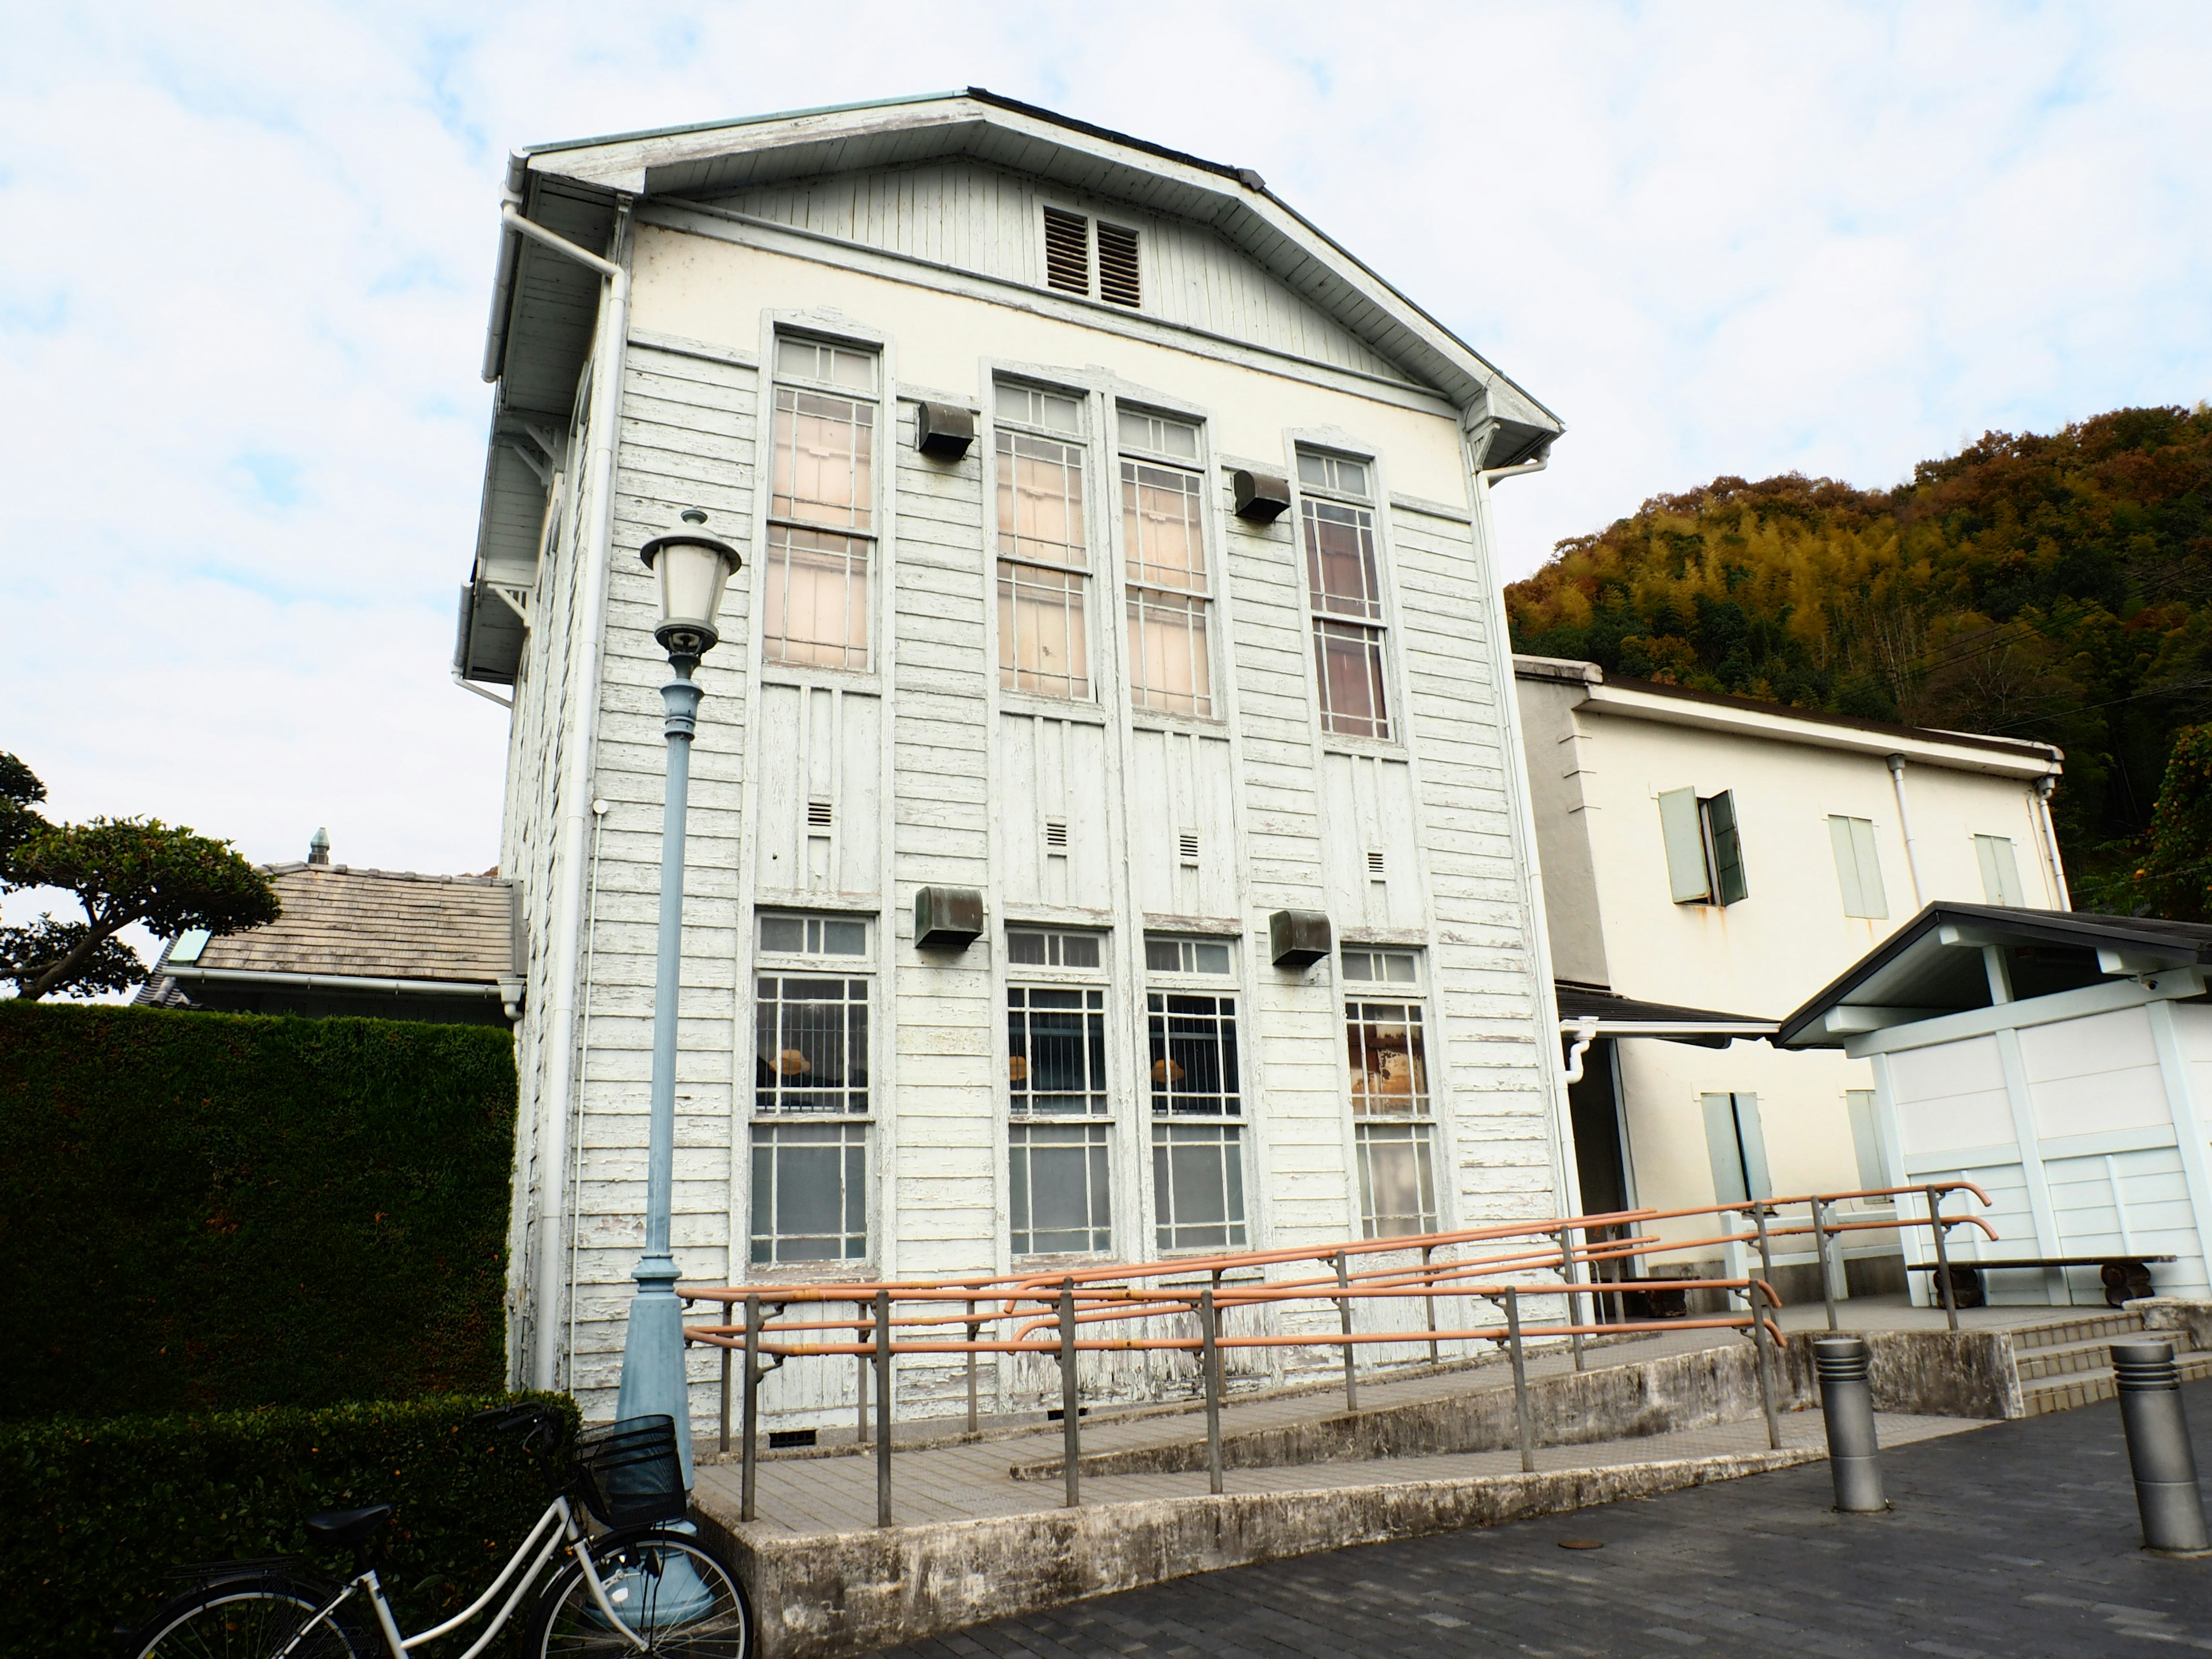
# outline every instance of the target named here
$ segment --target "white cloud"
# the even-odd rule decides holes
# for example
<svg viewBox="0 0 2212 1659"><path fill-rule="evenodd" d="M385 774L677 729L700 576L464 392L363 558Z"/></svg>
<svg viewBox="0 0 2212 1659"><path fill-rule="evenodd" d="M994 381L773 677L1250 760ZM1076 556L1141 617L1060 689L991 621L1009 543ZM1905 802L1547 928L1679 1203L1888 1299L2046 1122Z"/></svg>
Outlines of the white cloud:
<svg viewBox="0 0 2212 1659"><path fill-rule="evenodd" d="M2212 386L2205 86L2212 77L2212 14L2199 6L1265 5L917 9L907 4L347 6L298 1L184 9L129 3L13 15L0 79L0 200L12 232L0 254L0 739L42 772L64 816L146 811L234 839L256 859L295 858L325 823L342 860L409 869L480 870L495 860L505 720L447 680L452 599L471 546L489 397L477 379L502 155L520 143L973 83L1249 167L1560 412L1571 428L1551 471L1498 495L1513 568L1659 491L1793 467L1881 485L1989 425L2046 428L2125 402L2194 402Z"/></svg>

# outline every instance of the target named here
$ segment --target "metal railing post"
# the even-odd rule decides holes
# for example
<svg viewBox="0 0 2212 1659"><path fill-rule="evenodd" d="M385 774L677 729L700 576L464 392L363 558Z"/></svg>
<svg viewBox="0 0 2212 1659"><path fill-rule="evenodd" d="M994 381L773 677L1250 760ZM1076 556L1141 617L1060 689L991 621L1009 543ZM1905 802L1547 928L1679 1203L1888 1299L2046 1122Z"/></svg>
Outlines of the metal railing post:
<svg viewBox="0 0 2212 1659"><path fill-rule="evenodd" d="M981 1325L971 1319L966 1325L967 1340L970 1346L967 1357L967 1410L966 1426L968 1434L974 1435L979 1432L978 1403L978 1354L974 1346L979 1340Z"/></svg>
<svg viewBox="0 0 2212 1659"><path fill-rule="evenodd" d="M1813 1225L1815 1235L1818 1267L1821 1281L1827 1328L1832 1333L1839 1329L1829 1255L1830 1240L1826 1224L1826 1200L1815 1194L1810 1200Z"/></svg>
<svg viewBox="0 0 2212 1659"><path fill-rule="evenodd" d="M1929 1222L1936 1255L1941 1304L1946 1313L1948 1328L1954 1333L1960 1328L1955 1294L1949 1267L1945 1224L1941 1212L1942 1194L1937 1187L1931 1185L1924 1189L1929 1210Z"/></svg>
<svg viewBox="0 0 2212 1659"><path fill-rule="evenodd" d="M1507 1287L1504 1297L1510 1354L1514 1383L1517 1440L1523 1472L1534 1472L1534 1430L1528 1393L1524 1354L1518 1305L1517 1287Z"/></svg>
<svg viewBox="0 0 2212 1659"><path fill-rule="evenodd" d="M1815 1338L1813 1346L1814 1365L1819 1382L1837 1510L1850 1513L1879 1512L1887 1509L1878 1461L1879 1447L1869 1379L1870 1347L1862 1336Z"/></svg>
<svg viewBox="0 0 2212 1659"><path fill-rule="evenodd" d="M2110 1347L2146 1549L2164 1553L2201 1555L2212 1549L2182 1402L2172 1344L2166 1341L2136 1340L2111 1344Z"/></svg>
<svg viewBox="0 0 2212 1659"><path fill-rule="evenodd" d="M757 1400L759 1379L758 1355L762 1326L760 1298L757 1295L746 1297L742 1416L743 1449L741 1457L741 1520L753 1521L757 1516ZM727 1412L726 1381L724 1425L726 1450ZM726 1361L730 1351L725 1348Z"/></svg>
<svg viewBox="0 0 2212 1659"><path fill-rule="evenodd" d="M1200 1292L1201 1360L1206 1402L1210 1493L1219 1496L1224 1489L1220 1417L1222 1388L1218 1341L1218 1312L1212 1288Z"/></svg>
<svg viewBox="0 0 2212 1659"><path fill-rule="evenodd" d="M1767 1207L1761 1203L1754 1202L1751 1210L1757 1236L1757 1243L1760 1263L1760 1276L1769 1286L1772 1286L1774 1276L1771 1246L1767 1224Z"/></svg>
<svg viewBox="0 0 2212 1659"><path fill-rule="evenodd" d="M1569 1288L1565 1298L1569 1325L1578 1328L1582 1322L1578 1311L1578 1297L1573 1287L1578 1281L1571 1241L1572 1228L1563 1224L1559 1231L1563 1277ZM1570 1334L1574 1370L1579 1373L1585 1369L1583 1334L1577 1328Z"/></svg>
<svg viewBox="0 0 2212 1659"><path fill-rule="evenodd" d="M726 1458L729 1449L731 1421L731 1389L732 1370L732 1351L725 1341L720 1346L720 1360L718 1455ZM729 1321L728 1304L723 1305L724 1317L722 1322L726 1327Z"/></svg>
<svg viewBox="0 0 2212 1659"><path fill-rule="evenodd" d="M1771 1449L1779 1449L1782 1443L1771 1368L1770 1335L1760 1306L1766 1287L1764 1280L1757 1280L1747 1290L1747 1301L1751 1313L1759 1385Z"/></svg>
<svg viewBox="0 0 2212 1659"><path fill-rule="evenodd" d="M870 1439L869 1414L869 1382L870 1358L866 1353L857 1356L856 1445L866 1446ZM865 1346L872 1340L868 1324L861 1323L855 1327L856 1341ZM863 1313L866 1312L866 1303L855 1303L856 1308Z"/></svg>
<svg viewBox="0 0 2212 1659"><path fill-rule="evenodd" d="M1437 1332L1435 1297L1433 1288L1433 1245L1423 1246L1422 1255L1425 1283L1429 1292L1425 1298L1429 1358L1432 1365L1439 1363L1440 1358Z"/></svg>
<svg viewBox="0 0 2212 1659"><path fill-rule="evenodd" d="M1063 1454L1065 1480L1065 1507L1079 1507L1080 1456L1079 1411L1074 1282L1072 1277L1064 1279L1058 1306L1058 1315L1062 1383Z"/></svg>
<svg viewBox="0 0 2212 1659"><path fill-rule="evenodd" d="M1348 1340L1342 1344L1346 1410L1356 1413L1358 1409L1357 1389L1355 1346ZM1352 1334L1352 1303L1347 1294L1338 1297L1342 1334L1348 1339ZM1334 1255L1340 1291L1348 1290L1348 1273L1346 1252L1340 1249Z"/></svg>
<svg viewBox="0 0 2212 1659"><path fill-rule="evenodd" d="M877 1464L878 1526L891 1526L891 1477L893 1390L891 1299L889 1291L878 1291L875 1299L875 1348L878 1425Z"/></svg>

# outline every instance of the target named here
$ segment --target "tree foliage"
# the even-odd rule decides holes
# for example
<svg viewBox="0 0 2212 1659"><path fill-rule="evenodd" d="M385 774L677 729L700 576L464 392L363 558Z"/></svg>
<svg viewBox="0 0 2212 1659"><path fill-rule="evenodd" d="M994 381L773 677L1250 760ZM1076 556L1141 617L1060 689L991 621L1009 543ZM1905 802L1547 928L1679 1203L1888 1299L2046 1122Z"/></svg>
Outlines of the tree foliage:
<svg viewBox="0 0 2212 1659"><path fill-rule="evenodd" d="M137 952L116 936L135 922L166 936L195 927L219 935L275 921L281 907L268 878L227 842L149 818L94 818L83 824L50 824L33 810L46 791L27 766L13 755L0 755L0 890L54 886L74 893L82 908L82 921L57 921L49 914L27 925L0 928L0 979L15 982L21 998L32 1001L57 992L94 992L124 988L145 975Z"/></svg>
<svg viewBox="0 0 2212 1659"><path fill-rule="evenodd" d="M2147 836L2143 859L2131 874L2136 910L2183 921L2212 923L2212 726L2192 726L2178 732Z"/></svg>
<svg viewBox="0 0 2212 1659"><path fill-rule="evenodd" d="M1881 491L1793 474L1753 483L1727 476L1698 490L1656 497L1601 532L1560 542L1548 565L1507 592L1516 650L1596 661L1609 672L1868 718L2047 740L2066 750L2065 778L2052 806L2080 897L2130 905L2130 877L2178 727L2212 717L2212 408L2118 410L2048 435L1990 433L1952 458L1920 463L1910 482Z"/></svg>

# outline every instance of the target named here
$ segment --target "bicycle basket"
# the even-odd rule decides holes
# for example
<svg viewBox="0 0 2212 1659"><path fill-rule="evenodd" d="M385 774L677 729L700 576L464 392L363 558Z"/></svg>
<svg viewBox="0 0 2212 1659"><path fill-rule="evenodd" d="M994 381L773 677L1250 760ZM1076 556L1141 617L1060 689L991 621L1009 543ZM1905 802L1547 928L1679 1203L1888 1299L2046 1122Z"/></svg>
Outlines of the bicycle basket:
<svg viewBox="0 0 2212 1659"><path fill-rule="evenodd" d="M672 1418L665 1413L623 1419L578 1435L575 1459L582 1500L604 1526L615 1528L683 1518L689 1510Z"/></svg>

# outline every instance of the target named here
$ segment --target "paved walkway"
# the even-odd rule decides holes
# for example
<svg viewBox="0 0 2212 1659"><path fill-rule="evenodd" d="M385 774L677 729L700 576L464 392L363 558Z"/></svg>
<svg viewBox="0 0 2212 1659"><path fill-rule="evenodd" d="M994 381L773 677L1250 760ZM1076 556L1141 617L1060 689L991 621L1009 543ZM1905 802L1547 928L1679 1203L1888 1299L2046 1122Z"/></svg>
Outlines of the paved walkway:
<svg viewBox="0 0 2212 1659"><path fill-rule="evenodd" d="M1884 1467L1893 1511L1868 1518L1834 1514L1828 1468L1822 1463L1540 1521L1377 1545L1172 1581L884 1651L886 1659L1383 1659L1388 1656L1799 1656L1935 1655L1948 1659L2212 1652L2212 1559L2171 1560L2142 1553L2117 1406L2110 1403L1890 1447ZM2212 1474L2212 1382L2185 1389L2201 1469ZM1599 1542L1598 1550L1562 1549L1568 1540Z"/></svg>
<svg viewBox="0 0 2212 1659"><path fill-rule="evenodd" d="M910 1525L1025 1513L1057 1507L1064 1496L1059 1480L1013 1481L1008 1468L1060 1457L1063 1442L1058 1423L1007 1422L961 1444L925 1441L957 1425L942 1419L896 1425L892 1474L894 1522ZM877 1520L875 1458L846 1452L832 1455L763 1457L758 1464L758 1537L793 1536L872 1528ZM1520 1468L1516 1451L1231 1469L1224 1479L1229 1492L1286 1491L1512 1473ZM1756 1417L1715 1427L1599 1444L1539 1449L1540 1469L1600 1467L1765 1449L1764 1419ZM1203 1436L1203 1417L1194 1401L1189 1407L1085 1419L1081 1444L1086 1455ZM1480 1365L1388 1382L1364 1377L1358 1393L1363 1411L1512 1385L1503 1357ZM1223 1433L1231 1436L1341 1412L1341 1385L1229 1402L1224 1407ZM1586 1362L1591 1369L1747 1340L1735 1333L1708 1328L1589 1346ZM1201 1473L1085 1477L1081 1486L1085 1502L1103 1504L1205 1493L1207 1478ZM699 1495L733 1518L740 1499L740 1473L734 1457L725 1463L700 1462ZM1942 1323L1942 1310L1914 1310L1899 1304L1842 1304L1869 1328ZM1968 1310L1961 1322L1975 1327L2011 1327L2063 1316L2064 1310L2038 1307ZM1901 1442L1978 1425L1965 1419L1886 1418L1886 1434ZM1823 1433L1817 1412L1784 1414L1785 1444L1818 1443ZM1540 1377L1571 1370L1571 1357L1563 1350L1531 1355L1529 1374ZM1822 1308L1786 1309L1784 1323L1792 1330L1824 1326Z"/></svg>

